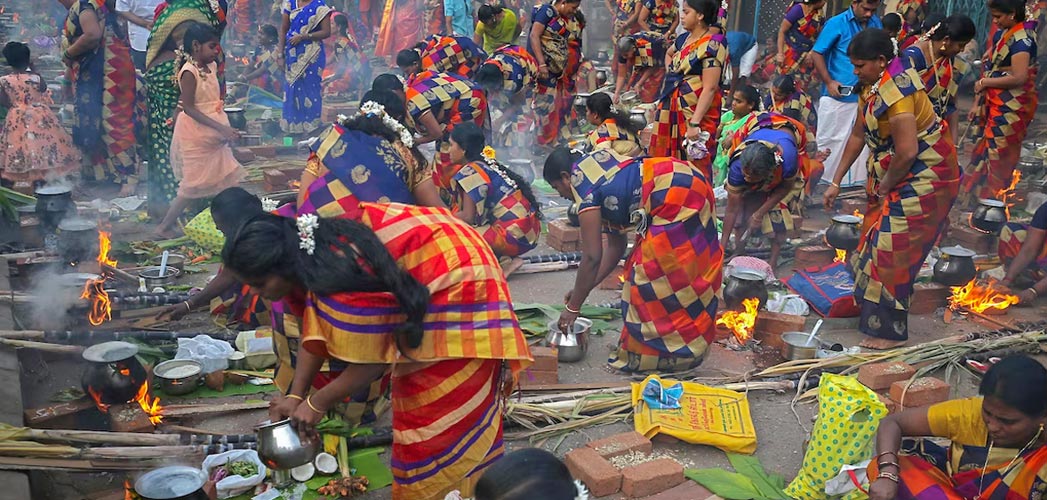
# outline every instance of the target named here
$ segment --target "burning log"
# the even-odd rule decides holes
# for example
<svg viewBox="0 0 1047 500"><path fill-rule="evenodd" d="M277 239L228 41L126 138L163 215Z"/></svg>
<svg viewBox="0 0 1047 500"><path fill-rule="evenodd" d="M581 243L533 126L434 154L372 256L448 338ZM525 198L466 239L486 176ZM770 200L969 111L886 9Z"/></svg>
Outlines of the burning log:
<svg viewBox="0 0 1047 500"><path fill-rule="evenodd" d="M162 414L166 417L174 417L195 416L205 414L221 413L261 409L269 408L269 402L263 401L258 402L238 403L207 405L181 405L164 407Z"/></svg>

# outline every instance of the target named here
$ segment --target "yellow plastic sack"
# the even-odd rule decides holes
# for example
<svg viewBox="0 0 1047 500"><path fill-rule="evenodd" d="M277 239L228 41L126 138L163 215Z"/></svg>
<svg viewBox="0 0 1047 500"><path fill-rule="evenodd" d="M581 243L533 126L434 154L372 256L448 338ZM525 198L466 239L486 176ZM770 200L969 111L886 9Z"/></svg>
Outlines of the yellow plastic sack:
<svg viewBox="0 0 1047 500"><path fill-rule="evenodd" d="M725 451L748 454L754 453L757 446L757 439L747 399L743 393L713 388L696 383L662 379L656 375L651 375L641 383L632 383L632 398L635 430L649 438L659 433L668 435L689 443L710 445ZM683 385L683 394L679 399L680 409L653 409L642 397L643 388L653 379L667 389L678 383Z"/></svg>
<svg viewBox="0 0 1047 500"><path fill-rule="evenodd" d="M873 440L880 420L888 414L886 407L879 400L875 393L860 383L853 377L830 374L822 374L820 381L818 396L819 410L805 454L801 470L786 489L786 493L792 498L800 500L812 500L829 498L825 491L825 483L838 475L844 464L855 464L871 458Z"/></svg>
<svg viewBox="0 0 1047 500"><path fill-rule="evenodd" d="M220 253L225 242L225 236L216 228L209 207L194 217L185 227L185 234L195 242L199 246L216 255Z"/></svg>

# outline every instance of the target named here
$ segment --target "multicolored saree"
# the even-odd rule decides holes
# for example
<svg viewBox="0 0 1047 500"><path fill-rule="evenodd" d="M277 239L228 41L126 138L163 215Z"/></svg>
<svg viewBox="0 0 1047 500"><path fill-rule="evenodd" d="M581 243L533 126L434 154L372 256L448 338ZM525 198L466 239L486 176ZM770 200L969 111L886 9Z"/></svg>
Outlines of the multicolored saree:
<svg viewBox="0 0 1047 500"><path fill-rule="evenodd" d="M428 71L453 74L466 78L471 78L472 74L487 57L483 49L468 37L443 36L437 34L429 37L422 42L426 44L420 53L421 59L421 71Z"/></svg>
<svg viewBox="0 0 1047 500"><path fill-rule="evenodd" d="M505 391L514 386L517 374L531 363L529 349L512 308L509 291L495 255L478 233L447 210L398 204L350 203L343 199L339 211L373 230L400 266L431 291L430 303L424 319L424 334L420 348L400 351L392 335L405 319L395 298L387 292L345 292L324 296L309 294L304 307L302 347L320 356L347 363L390 364L394 439L391 461L394 477L392 498L437 499L456 489L469 496L483 469L503 454L502 421Z"/></svg>
<svg viewBox="0 0 1047 500"><path fill-rule="evenodd" d="M1038 106L1038 94L1035 86L1036 76L1035 55L1037 51L1036 36L1026 23L1018 23L1001 35L992 47L987 77L999 77L1005 75L1014 54L1025 52L1031 55L1028 79L1021 87L1011 89L987 88L983 91L981 115L984 124L972 154L972 161L964 181L964 192L973 194L977 188L979 198L996 198L999 192L1010 185L1014 169L1021 152L1021 146Z"/></svg>
<svg viewBox="0 0 1047 500"><path fill-rule="evenodd" d="M647 23L650 30L658 33L664 36L679 16L679 7L676 0L643 0L642 5L650 11Z"/></svg>
<svg viewBox="0 0 1047 500"><path fill-rule="evenodd" d="M893 143L888 118L891 113L899 112L932 117L929 126L917 123L919 152L907 174L878 205L878 209L865 214L865 226L869 228L863 236L854 261L856 301L861 311L859 329L865 334L889 340L906 340L908 336L907 321L909 304L916 275L939 235L948 223L947 216L959 191L960 173L957 162L956 149L940 118L934 114L918 73L895 58L873 91L863 95L859 103L860 117L864 125L866 142L870 150L867 192L872 201L893 157Z"/></svg>
<svg viewBox="0 0 1047 500"><path fill-rule="evenodd" d="M444 169L450 165L449 143L449 134L457 124L471 121L485 130L488 128L487 98L485 93L472 81L446 73L423 72L414 76L406 89L407 111L415 122L426 112L432 113L438 122L444 125L444 136L436 142L437 153L433 166L438 170ZM446 189L448 187L437 182L438 187Z"/></svg>
<svg viewBox="0 0 1047 500"><path fill-rule="evenodd" d="M812 48L825 22L824 9L813 9L809 12L805 12L803 2L796 1L786 12L785 18L791 25L785 36L785 45L782 64L778 65L776 69L779 74L792 74L798 81L798 87L802 89L808 88L814 76L813 61L808 59L808 54Z"/></svg>
<svg viewBox="0 0 1047 500"><path fill-rule="evenodd" d="M676 44L679 49L673 56L668 66L663 93L656 108L656 122L648 150L651 156L688 159L684 143L686 131L703 90L702 72L708 68L722 68L727 65L728 53L725 36L718 34L708 34L699 39L690 41L688 36L678 38ZM705 144L711 156L697 162L707 179L711 179L711 158L716 150L716 135L720 117L723 93L716 91L708 110L699 122L701 130L709 134Z"/></svg>
<svg viewBox="0 0 1047 500"><path fill-rule="evenodd" d="M290 26L285 44L286 80L284 87L284 102L281 120L281 126L285 132L296 134L311 132L321 126L322 100L322 76L326 63L325 48L322 41L304 41L295 46L290 43L291 36L309 34L318 29L322 21L334 11L321 0L310 0L304 7L300 5L302 0L285 0L283 13L290 17Z"/></svg>
<svg viewBox="0 0 1047 500"><path fill-rule="evenodd" d="M532 17L533 22L544 24L545 28L541 34L541 47L530 47L530 51L534 53L540 50L547 66L548 78L537 78L532 106L539 124L538 145L554 145L558 139L563 119L562 112L563 102L568 99L564 74L568 61L568 40L570 19L561 17L551 4L543 4L533 8Z"/></svg>
<svg viewBox="0 0 1047 500"><path fill-rule="evenodd" d="M513 181L482 161L475 161L460 167L449 182L452 186L452 197L451 212L460 213L463 200L467 197L472 200L476 207L476 219L470 222L484 238L498 257L517 257L531 250L537 245L541 232L541 222L537 214L537 207L533 207Z"/></svg>
<svg viewBox="0 0 1047 500"><path fill-rule="evenodd" d="M628 81L629 88L635 88L643 74L650 73L643 85L638 91L641 102L648 103L655 102L658 98L665 75L665 37L655 32L640 32L629 35L636 42L635 53L632 66L632 78Z"/></svg>
<svg viewBox="0 0 1047 500"><path fill-rule="evenodd" d="M633 253L627 257L625 272L626 287L622 291L624 326L618 348L608 359L610 367L627 372L670 372L690 369L701 363L715 335L715 318L718 305L717 292L722 282L721 274L723 254L717 237L715 203L710 183L692 164L671 158L628 158L607 150L598 150L582 158L572 169L572 189L581 212L599 209L606 231L626 232L633 227L639 227Z"/></svg>
<svg viewBox="0 0 1047 500"><path fill-rule="evenodd" d="M135 177L137 160L135 129L136 76L126 35L115 11L109 9L105 0L79 0L70 7L63 31L63 48L72 44L84 33L79 17L86 12L94 12L102 30L102 38L97 48L79 55L69 70L75 98L73 141L89 162L84 173L86 180L107 181L123 184Z"/></svg>
<svg viewBox="0 0 1047 500"><path fill-rule="evenodd" d="M531 143L527 135L534 120L530 105L538 69L537 63L533 56L522 47L514 45L507 45L496 50L484 64L493 64L501 70L503 77L503 85L501 89L490 93L491 107L502 112L501 127L494 131L496 144L500 147L511 147Z"/></svg>
<svg viewBox="0 0 1047 500"><path fill-rule="evenodd" d="M817 129L817 114L814 107L813 101L804 90L798 90L790 96L782 101L775 101L774 96L769 92L764 95L762 99L763 110L767 111L787 115L803 124L806 131L806 135L808 142L814 142Z"/></svg>
<svg viewBox="0 0 1047 500"><path fill-rule="evenodd" d="M608 148L613 150L620 154L627 156L634 157L641 155L643 152L639 139L635 134L618 126L617 121L612 118L606 120L588 135L587 139L590 151Z"/></svg>
<svg viewBox="0 0 1047 500"><path fill-rule="evenodd" d="M900 56L904 63L919 73L923 82L925 90L934 107L936 114L944 118L956 111L955 101L958 89L958 82L954 75L954 61L942 56L929 65L922 50L916 45L905 49ZM957 72L962 75L962 71Z"/></svg>
<svg viewBox="0 0 1047 500"><path fill-rule="evenodd" d="M749 215L762 205L772 193L785 181L795 181L793 189L770 210L764 215L761 230L764 235L783 234L794 229L792 215L799 212L796 202L802 192L803 181L802 166L806 160L807 137L804 126L798 121L776 112L766 112L751 115L732 137L732 142L726 150L728 169L749 145L760 143L775 151L788 141L795 152L795 169L787 172L785 160L775 169L771 176L758 183L751 183L733 173L728 174L725 187L729 193L742 195L745 203L745 213ZM761 130L775 130L787 133L772 140L753 139L753 134ZM742 217L737 223L745 224L749 217Z"/></svg>

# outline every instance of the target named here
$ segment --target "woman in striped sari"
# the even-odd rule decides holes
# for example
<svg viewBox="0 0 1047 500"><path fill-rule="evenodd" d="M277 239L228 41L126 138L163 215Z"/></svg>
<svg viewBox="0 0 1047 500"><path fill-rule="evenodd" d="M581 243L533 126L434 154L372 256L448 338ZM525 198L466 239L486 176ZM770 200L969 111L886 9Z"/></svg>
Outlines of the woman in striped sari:
<svg viewBox="0 0 1047 500"><path fill-rule="evenodd" d="M929 19L930 25L927 32L911 46L902 51L902 61L920 74L926 91L938 115L946 119L952 139L955 143L958 138L958 117L956 113L956 98L959 80L966 65L961 58L955 58L976 35L975 25L967 15L958 14L944 18Z"/></svg>
<svg viewBox="0 0 1047 500"><path fill-rule="evenodd" d="M979 198L994 198L1011 183L1013 173L1021 152L1021 146L1038 106L1038 95L1035 87L1036 73L1037 41L1031 23L1026 22L1025 2L1021 0L992 0L989 5L994 22L1000 29L993 38L986 70L974 86L978 98L969 118L980 120L980 136L972 153L972 161L964 181L964 193L969 201L974 194Z"/></svg>
<svg viewBox="0 0 1047 500"><path fill-rule="evenodd" d="M502 416L506 392L512 388L520 371L530 364L530 352L511 305L508 287L494 254L476 231L444 209L397 204L360 203L349 196L318 207L318 216L304 215L295 220L266 214L256 217L227 242L222 255L227 267L271 301L301 292L305 299L302 306L301 342L293 385L275 417L290 416L302 432L309 432L339 400L366 389L372 380L391 372L393 499L439 499L455 489L468 496L485 468L503 455ZM316 373L326 359L344 364L344 369L321 389L307 395Z"/></svg>
<svg viewBox="0 0 1047 500"><path fill-rule="evenodd" d="M438 173L443 179L441 183L450 186L451 211L460 219L472 225L484 238L498 257L515 258L531 250L536 246L541 233L541 219L540 206L529 184L517 174L496 160L493 149L487 146L483 131L474 124L464 123L453 130L450 137L450 157L452 164L450 169Z"/></svg>
<svg viewBox="0 0 1047 500"><path fill-rule="evenodd" d="M308 134L321 126L322 103L323 99L322 82L326 61L324 41L331 33L331 14L333 10L321 0L284 0L282 9L281 40L285 61L284 102L280 125L284 131L292 135Z"/></svg>
<svg viewBox="0 0 1047 500"><path fill-rule="evenodd" d="M424 134L414 142L421 144L436 142L437 153L434 159L434 166L438 172L447 168L451 165L449 154L449 134L459 123L472 122L487 131L488 119L487 98L481 88L472 81L446 73L424 72L414 76L406 89L407 112ZM442 184L437 176L437 188L446 189L450 186Z"/></svg>
<svg viewBox="0 0 1047 500"><path fill-rule="evenodd" d="M879 423L876 439L877 456L869 466L869 498L873 500L941 500L986 499L1029 500L1042 498L1047 490L1047 434L1044 429L1047 419L1047 370L1038 362L1024 354L1002 359L990 367L980 382L979 397L947 401L927 407L908 409L888 416ZM948 448L929 440L924 437L949 439Z"/></svg>
<svg viewBox="0 0 1047 500"><path fill-rule="evenodd" d="M137 161L134 122L136 95L136 77L125 30L116 13L114 0L59 0L69 11L63 30L62 57L68 69L75 100L75 119L72 136L75 144L84 155L84 179L102 182L110 182L121 185L121 196L133 195Z"/></svg>
<svg viewBox="0 0 1047 500"><path fill-rule="evenodd" d="M716 134L720 116L722 97L720 86L723 68L727 64L728 54L726 39L722 34L714 33L710 24L716 17L719 5L715 0L686 0L682 13L682 25L690 32L685 36L677 37L668 54L668 66L664 89L656 109L656 122L649 148L650 155L657 157L670 157L691 160L702 169L706 179L712 179L711 160L716 150ZM689 158L685 141L703 141L707 155L703 158Z"/></svg>
<svg viewBox="0 0 1047 500"><path fill-rule="evenodd" d="M220 32L226 27L224 1L218 3L216 11L210 0L172 0L156 15L147 47L145 76L148 99L148 131L147 158L149 163L148 182L148 209L151 215L162 217L167 211L169 202L176 196L178 184L170 163L170 147L174 129L174 120L180 95L179 85L175 76L176 50L181 47L185 28L193 21L208 25ZM219 64L217 76L221 84L224 80L224 64Z"/></svg>
<svg viewBox="0 0 1047 500"><path fill-rule="evenodd" d="M557 142L564 117L562 105L565 100L570 103L569 97L566 95L567 83L564 76L568 60L568 47L569 25L580 5L581 0L553 0L553 2L539 5L532 10L532 25L529 36L529 50L538 63L538 77L532 106L539 124L537 145L549 147Z"/></svg>
<svg viewBox="0 0 1047 500"><path fill-rule="evenodd" d="M573 288L565 298L565 310L559 318L559 326L566 331L578 317L580 308L595 285L615 271L628 246L626 232L637 226L637 235L632 254L628 256L623 276L626 285L622 293L625 325L617 349L608 360L610 368L628 372L674 372L692 369L701 363L715 335L716 294L720 286L723 255L717 236L715 202L710 183L692 164L671 158L627 158L607 148L584 155L559 147L547 159L542 176L563 197L580 204L579 215L583 245L582 258ZM601 233L606 233L607 241L603 244Z"/></svg>
<svg viewBox="0 0 1047 500"><path fill-rule="evenodd" d="M787 11L778 31L777 40L777 53L775 57L777 65L777 72L782 75L792 74L800 81L801 89L808 89L811 85L815 73L813 63L808 57L808 53L812 49L825 21L823 9L825 5L825 0L795 1Z"/></svg>
<svg viewBox="0 0 1047 500"><path fill-rule="evenodd" d="M596 127L588 136L589 151L609 148L624 156L635 157L642 155L643 151L638 135L639 131L629 115L615 108L610 97L606 93L598 92L590 96L586 101L586 118L588 122Z"/></svg>
<svg viewBox="0 0 1047 500"><path fill-rule="evenodd" d="M908 311L916 275L931 249L948 223L948 215L959 189L960 176L955 147L942 119L936 115L918 74L897 57L895 46L887 32L879 29L865 29L852 40L848 52L860 82L865 88L860 97L858 115L842 154L842 166L852 164L866 144L870 150L866 191L869 203L864 219L863 237L852 261L855 274L855 297L860 310L859 331L873 337L862 342L863 347L878 349L892 348L904 344L908 338ZM839 168L825 195L825 207L830 210L839 192L839 184L850 167Z"/></svg>

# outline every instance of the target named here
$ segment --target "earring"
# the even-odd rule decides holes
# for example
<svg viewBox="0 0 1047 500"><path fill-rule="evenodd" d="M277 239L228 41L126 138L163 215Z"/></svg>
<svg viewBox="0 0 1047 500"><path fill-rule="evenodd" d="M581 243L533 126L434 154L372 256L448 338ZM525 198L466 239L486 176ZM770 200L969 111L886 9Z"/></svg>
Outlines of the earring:
<svg viewBox="0 0 1047 500"><path fill-rule="evenodd" d="M946 44L943 43L940 50L943 51L947 50L946 49Z"/></svg>

